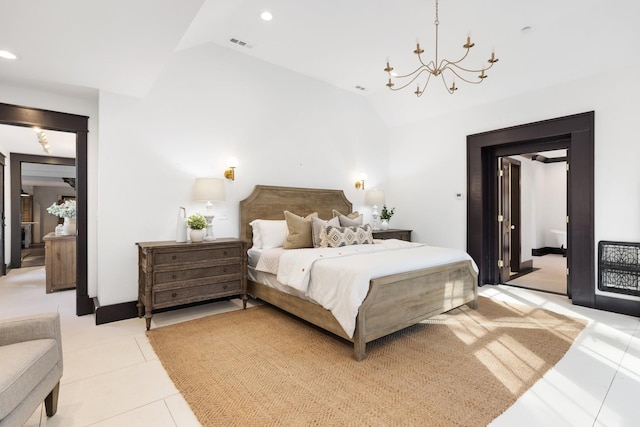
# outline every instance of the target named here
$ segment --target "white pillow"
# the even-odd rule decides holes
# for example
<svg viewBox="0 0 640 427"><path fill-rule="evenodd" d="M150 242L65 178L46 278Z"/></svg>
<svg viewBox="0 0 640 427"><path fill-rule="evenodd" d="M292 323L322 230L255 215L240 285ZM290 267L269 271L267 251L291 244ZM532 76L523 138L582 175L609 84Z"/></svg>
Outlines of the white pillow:
<svg viewBox="0 0 640 427"><path fill-rule="evenodd" d="M285 220L266 220L256 219L250 223L253 231L253 247L257 249L265 249L282 247L287 238L288 232L287 224Z"/></svg>

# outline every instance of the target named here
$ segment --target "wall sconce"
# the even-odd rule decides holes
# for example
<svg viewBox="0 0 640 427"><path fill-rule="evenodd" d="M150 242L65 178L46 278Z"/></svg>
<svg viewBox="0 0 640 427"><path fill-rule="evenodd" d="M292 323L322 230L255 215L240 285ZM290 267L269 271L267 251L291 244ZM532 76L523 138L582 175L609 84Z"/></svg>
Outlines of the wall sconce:
<svg viewBox="0 0 640 427"><path fill-rule="evenodd" d="M233 157L228 159L227 164L228 169L225 170L224 175L225 178L234 181L235 179L235 169L238 165L238 159L237 159Z"/></svg>
<svg viewBox="0 0 640 427"><path fill-rule="evenodd" d="M355 183L355 188L357 189L364 190L365 188L365 180L367 179L367 175L365 173L361 173L358 179Z"/></svg>

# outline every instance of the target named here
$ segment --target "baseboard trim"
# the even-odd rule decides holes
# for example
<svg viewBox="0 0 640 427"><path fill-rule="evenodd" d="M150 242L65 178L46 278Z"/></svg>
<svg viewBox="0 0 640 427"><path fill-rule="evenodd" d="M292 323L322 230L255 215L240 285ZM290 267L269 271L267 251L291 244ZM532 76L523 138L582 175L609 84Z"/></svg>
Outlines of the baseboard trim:
<svg viewBox="0 0 640 427"><path fill-rule="evenodd" d="M640 301L609 297L597 294L595 296L595 308L597 309L633 316L640 317Z"/></svg>
<svg viewBox="0 0 640 427"><path fill-rule="evenodd" d="M566 249L562 248L548 247L544 247L542 248L536 248L532 249L532 256L543 256L549 254L553 254L566 255Z"/></svg>
<svg viewBox="0 0 640 427"><path fill-rule="evenodd" d="M93 298L94 302L95 310L96 325L98 325L138 317L137 301L133 301L103 306L100 305L97 298Z"/></svg>

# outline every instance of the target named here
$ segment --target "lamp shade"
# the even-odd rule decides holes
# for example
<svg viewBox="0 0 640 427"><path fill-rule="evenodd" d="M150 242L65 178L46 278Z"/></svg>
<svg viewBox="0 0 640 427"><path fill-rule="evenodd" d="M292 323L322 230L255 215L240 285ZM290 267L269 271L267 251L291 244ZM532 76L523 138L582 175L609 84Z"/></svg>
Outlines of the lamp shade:
<svg viewBox="0 0 640 427"><path fill-rule="evenodd" d="M198 201L221 201L225 200L225 193L224 182L222 179L212 178L197 178L195 184L194 198Z"/></svg>
<svg viewBox="0 0 640 427"><path fill-rule="evenodd" d="M385 204L385 196L384 191L376 189L366 191L365 196L365 204L371 206L381 206Z"/></svg>

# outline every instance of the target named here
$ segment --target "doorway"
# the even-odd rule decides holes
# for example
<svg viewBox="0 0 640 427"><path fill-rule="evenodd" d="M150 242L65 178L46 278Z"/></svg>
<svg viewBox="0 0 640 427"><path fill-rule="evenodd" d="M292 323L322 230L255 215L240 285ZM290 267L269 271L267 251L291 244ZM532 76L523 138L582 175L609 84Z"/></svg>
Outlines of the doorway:
<svg viewBox="0 0 640 427"><path fill-rule="evenodd" d="M501 223L499 238L500 252L506 265L502 269L500 283L508 285L563 295L567 295L566 229L567 207L567 150L555 150L553 151L535 152L499 158L498 195L498 208L505 220ZM514 261L518 255L522 256L518 263ZM507 245L503 245L502 240L507 241ZM510 257L511 263L506 262Z"/></svg>
<svg viewBox="0 0 640 427"><path fill-rule="evenodd" d="M493 185L498 157L527 152L568 149L568 160L571 166L568 177L567 205L569 221L567 225L567 242L569 249L568 259L567 292L573 304L636 316L640 309L640 302L596 294L594 212L594 130L595 112L584 113L517 126L467 136L467 182L468 192L467 215L467 250L479 267L479 285L499 283L497 228L497 186Z"/></svg>
<svg viewBox="0 0 640 427"><path fill-rule="evenodd" d="M72 114L51 111L0 103L0 123L5 124L61 131L74 133L76 137L76 163L77 223L77 242L76 315L83 315L94 313L93 299L88 295L87 249L88 245L87 236L87 173L88 157L87 153L88 137L88 117ZM11 226L12 233L20 233L20 203L11 203ZM20 179L19 175L11 180L11 194L20 194Z"/></svg>

